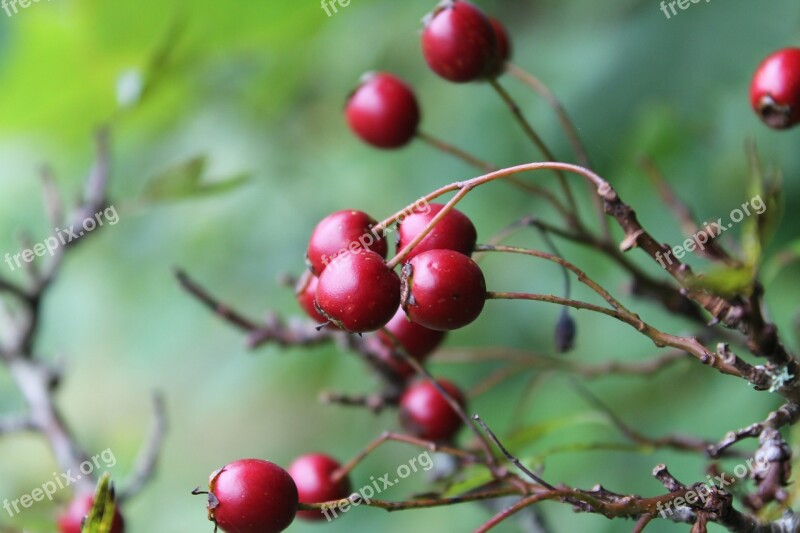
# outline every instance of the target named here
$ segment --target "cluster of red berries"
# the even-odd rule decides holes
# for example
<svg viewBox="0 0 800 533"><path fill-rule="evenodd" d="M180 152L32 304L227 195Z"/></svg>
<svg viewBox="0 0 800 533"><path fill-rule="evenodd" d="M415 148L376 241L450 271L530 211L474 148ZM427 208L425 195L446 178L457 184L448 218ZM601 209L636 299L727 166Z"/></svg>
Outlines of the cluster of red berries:
<svg viewBox="0 0 800 533"><path fill-rule="evenodd" d="M788 129L800 123L800 48L785 48L770 55L759 65L753 77L750 90L750 100L753 108L765 124L775 129Z"/></svg>

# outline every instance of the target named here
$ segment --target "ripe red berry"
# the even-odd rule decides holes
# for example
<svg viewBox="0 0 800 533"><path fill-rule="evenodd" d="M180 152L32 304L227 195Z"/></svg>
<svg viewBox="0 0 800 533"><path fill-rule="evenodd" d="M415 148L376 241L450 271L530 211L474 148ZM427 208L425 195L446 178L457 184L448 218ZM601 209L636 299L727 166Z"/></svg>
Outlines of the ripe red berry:
<svg viewBox="0 0 800 533"><path fill-rule="evenodd" d="M75 497L63 513L58 516L58 525L60 533L81 533L83 520L87 517L92 507L94 499L94 495L90 493ZM116 507L110 533L124 533L124 521L117 507Z"/></svg>
<svg viewBox="0 0 800 533"><path fill-rule="evenodd" d="M357 249L342 254L324 270L319 279L315 301L320 312L338 327L350 332L357 333L377 330L385 325L393 316L400 302L400 280L396 273L388 267L381 256L369 250Z"/></svg>
<svg viewBox="0 0 800 533"><path fill-rule="evenodd" d="M499 76L505 69L505 64L511 57L512 49L510 39L507 31L505 27L501 22L494 18L490 17L490 22L494 31L496 44L495 54L492 66L489 73L494 76Z"/></svg>
<svg viewBox="0 0 800 533"><path fill-rule="evenodd" d="M485 278L479 266L467 256L451 250L430 250L416 256L404 266L402 283L403 305L407 315L413 322L434 330L451 330L463 327L475 320L480 314L485 304L486 294Z"/></svg>
<svg viewBox="0 0 800 533"><path fill-rule="evenodd" d="M297 486L300 503L320 503L347 498L351 493L351 485L347 475L335 482L332 478L332 474L341 466L336 460L326 455L317 453L304 455L298 458L289 466L288 471ZM299 511L298 516L303 519L315 521L324 519L325 515L320 511Z"/></svg>
<svg viewBox="0 0 800 533"><path fill-rule="evenodd" d="M416 97L412 89L402 80L388 73L368 73L362 79L360 84L348 99L345 110L346 118L351 129L365 142L379 148L391 149L402 147L413 139L417 131L420 119L420 112Z"/></svg>
<svg viewBox="0 0 800 533"><path fill-rule="evenodd" d="M487 16L476 6L464 0L445 0L439 4L432 14L426 18L422 36L422 46L423 54L430 68L441 77L454 82L468 82L482 78L490 74L496 58L496 40L494 30Z"/></svg>
<svg viewBox="0 0 800 533"><path fill-rule="evenodd" d="M377 335L367 340L368 348L375 354L377 358L399 377L408 378L415 373L414 368L403 359L393 354L395 350L402 349L408 355L421 363L440 345L446 335L444 331L432 330L410 321L401 306L386 326L377 332Z"/></svg>
<svg viewBox="0 0 800 533"><path fill-rule="evenodd" d="M408 432L426 440L439 441L451 440L462 426L462 420L445 398L430 381L426 380L411 384L402 395L400 401L400 422ZM455 385L447 380L439 379L438 383L457 403L463 407L465 403L463 395Z"/></svg>
<svg viewBox="0 0 800 533"><path fill-rule="evenodd" d="M328 320L318 312L314 304L318 282L318 277L306 270L301 276L298 281L295 294L299 305L311 319L318 323L324 323Z"/></svg>
<svg viewBox="0 0 800 533"><path fill-rule="evenodd" d="M472 254L477 240L477 232L470 219L460 211L452 208L428 234L406 257L406 262L415 256L429 250L440 249L446 249L453 250L468 256ZM403 220L398 226L398 251L403 248L422 232L425 228L445 206L440 204L429 204L424 212L418 209Z"/></svg>
<svg viewBox="0 0 800 533"><path fill-rule="evenodd" d="M752 80L750 91L751 104L753 108L765 124L774 129L786 129L800 123L800 48L785 48L770 55L759 65Z"/></svg>
<svg viewBox="0 0 800 533"><path fill-rule="evenodd" d="M311 235L307 251L307 260L313 273L318 276L322 274L328 264L334 261L337 256L347 250L364 249L370 249L385 258L387 251L387 244L384 236L377 237L370 230L377 222L366 213L355 210L342 210L330 214L317 224Z"/></svg>
<svg viewBox="0 0 800 533"><path fill-rule="evenodd" d="M285 470L270 462L257 459L243 459L231 463L211 474L209 484L208 507L208 516L219 528L228 533L278 533L286 529L293 521L297 510L298 500L298 491L292 478Z"/></svg>

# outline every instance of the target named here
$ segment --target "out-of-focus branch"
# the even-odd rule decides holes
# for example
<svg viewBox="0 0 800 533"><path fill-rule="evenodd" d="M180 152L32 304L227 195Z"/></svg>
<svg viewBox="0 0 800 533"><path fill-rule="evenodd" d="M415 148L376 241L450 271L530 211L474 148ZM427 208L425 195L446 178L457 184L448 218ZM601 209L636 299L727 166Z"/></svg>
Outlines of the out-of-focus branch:
<svg viewBox="0 0 800 533"><path fill-rule="evenodd" d="M134 497L142 490L155 474L158 461L162 451L164 438L168 429L168 422L163 394L156 392L153 397L153 419L148 438L144 444L136 461L132 477L124 488L118 492L117 501L123 502Z"/></svg>

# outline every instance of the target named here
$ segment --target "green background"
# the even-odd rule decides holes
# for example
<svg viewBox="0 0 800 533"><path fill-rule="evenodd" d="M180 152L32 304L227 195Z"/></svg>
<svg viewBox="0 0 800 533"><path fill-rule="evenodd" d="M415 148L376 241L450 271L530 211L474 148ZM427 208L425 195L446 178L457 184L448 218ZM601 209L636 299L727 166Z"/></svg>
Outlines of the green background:
<svg viewBox="0 0 800 533"><path fill-rule="evenodd" d="M320 405L319 391L372 392L377 383L356 358L333 348L246 351L241 336L180 291L170 270L183 266L225 300L257 318L270 309L299 318L291 291L277 284L281 274L301 271L306 240L315 223L330 211L358 207L380 219L442 184L476 175L472 169L419 143L391 153L369 149L349 134L341 114L344 99L364 71L378 69L398 73L416 88L424 114L423 128L498 164L514 164L539 158L486 84L450 85L428 71L418 48L419 22L433 1L356 0L329 18L315 1L39 1L10 18L0 12L0 253L19 251L19 231L29 231L37 242L53 232L43 218L38 168L50 164L66 197L74 198L92 158L92 129L113 117L113 178L110 193L121 219L70 254L57 286L47 299L39 353L64 359L67 373L57 401L90 455L111 447L119 461L110 474L124 484L149 423L151 391L164 390L172 420L157 478L124 509L132 533L210 530L202 498L188 494L213 470L238 457L262 457L286 465L298 454L318 449L345 460L383 430L397 428L395 416ZM765 162L785 174L786 216L767 254L772 256L796 240L800 189L800 131L768 132L748 107L748 81L758 61L777 48L800 44L800 7L795 0L700 2L667 21L655 0L479 1L489 13L507 22L514 43L515 62L542 78L565 102L601 174L611 181L659 240L682 241L678 226L636 163L640 154L652 155L699 218L715 220L747 200L745 140L755 138ZM762 418L779 400L687 360L652 378L602 378L588 385L623 418L646 434L686 433L712 439ZM515 452L529 458L565 444L625 443L624 437L577 396L566 374L548 376L521 415L514 407L532 372L527 372L472 400L471 405L503 436L510 428L538 425L543 434ZM597 483L619 492L656 495L664 490L649 474L662 461L686 483L705 479L700 458L663 450L589 451L548 454L543 475L551 482L589 488ZM557 307L535 303L490 301L478 322L449 336L447 347L508 346L550 353ZM491 516L481 505L392 514L360 507L330 526L295 524L290 531L470 531ZM653 344L608 318L580 312L575 361L644 360L657 354ZM57 466L37 435L0 439L0 498L17 498L50 479ZM172 202L148 202L141 196L149 179L196 156L206 156L209 181L249 173L248 183L227 193ZM462 204L484 240L526 212L558 222L542 203L500 183L476 191ZM525 258L491 257L484 264L490 289L559 293L561 274L550 264ZM607 260L564 243L560 250L658 327L677 333L690 333L689 325L648 302L630 299L626 278ZM799 269L790 266L766 281L771 314L793 345ZM570 159L569 149L549 108L517 81L502 79L560 158ZM634 524L573 513L567 504L541 505L555 531L629 531ZM356 470L352 482L357 488L419 454L414 448L388 444ZM50 532L56 505L41 503L12 520L0 514L0 531ZM436 364L430 369L470 389L500 364ZM125 72L139 73L150 81L139 105L120 110L115 87ZM24 408L5 371L0 371L0 411L10 413ZM397 500L427 487L421 473L381 496ZM533 234L516 236L514 242L540 248L541 242ZM682 531L688 528L658 521L648 531ZM159 48L170 50L159 69L148 68ZM656 276L665 275L635 251L630 254ZM588 220L594 220L583 186L579 187ZM513 520L497 531L520 530ZM535 176L550 187L549 174Z"/></svg>

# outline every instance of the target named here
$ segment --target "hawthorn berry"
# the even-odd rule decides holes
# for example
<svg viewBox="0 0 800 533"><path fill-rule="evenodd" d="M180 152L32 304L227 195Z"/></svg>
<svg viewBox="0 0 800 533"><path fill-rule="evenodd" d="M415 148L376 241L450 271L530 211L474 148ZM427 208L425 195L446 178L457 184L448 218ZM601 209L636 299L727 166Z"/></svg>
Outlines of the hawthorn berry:
<svg viewBox="0 0 800 533"><path fill-rule="evenodd" d="M412 89L402 79L387 73L377 72L364 75L360 84L351 94L346 104L345 113L347 121L353 132L365 142L379 148L392 149L404 146L416 135L420 119L419 105Z"/></svg>
<svg viewBox="0 0 800 533"><path fill-rule="evenodd" d="M496 44L494 60L490 71L490 75L495 76L502 74L505 69L506 62L510 60L512 51L511 42L507 31L504 25L497 19L490 17L490 21L495 37Z"/></svg>
<svg viewBox="0 0 800 533"><path fill-rule="evenodd" d="M396 273L387 266L383 258L375 252L362 249L357 249L342 254L322 272L318 282L315 301L317 308L325 318L341 329L355 333L374 331L384 326L393 316L400 302L400 280Z"/></svg>
<svg viewBox="0 0 800 533"><path fill-rule="evenodd" d="M278 533L286 529L294 520L298 504L298 490L291 476L284 470L271 462L257 459L245 459L235 461L212 473L209 481L208 504L208 518L218 527L228 533Z"/></svg>
<svg viewBox="0 0 800 533"><path fill-rule="evenodd" d="M328 265L335 261L337 256L348 250L369 249L385 258L387 251L387 244L384 235L376 236L370 229L378 223L366 213L356 210L343 210L332 213L320 221L312 232L307 249L307 260L313 274L320 276Z"/></svg>
<svg viewBox="0 0 800 533"><path fill-rule="evenodd" d="M401 397L399 415L402 426L410 433L420 438L437 442L451 440L462 426L463 422L461 418L435 386L428 380L414 382L407 388ZM460 390L452 382L438 378L437 382L457 403L463 407L465 403L464 397Z"/></svg>
<svg viewBox="0 0 800 533"><path fill-rule="evenodd" d="M406 262L415 256L429 250L438 249L447 249L456 251L468 256L472 254L477 240L477 232L471 220L461 212L452 208L437 224L420 243L415 246L405 259ZM423 212L417 208L398 225L397 242L398 251L402 249L421 233L433 219L445 206L441 204L429 204Z"/></svg>
<svg viewBox="0 0 800 533"><path fill-rule="evenodd" d="M447 331L460 328L472 322L480 315L486 301L486 290L485 279L480 268L472 259L456 251L439 249L427 251L413 258L403 266L402 289L402 304L408 317L414 322L430 329Z"/></svg>
<svg viewBox="0 0 800 533"><path fill-rule="evenodd" d="M432 330L410 321L402 307L399 307L393 318L373 337L367 338L367 346L375 356L397 376L406 379L414 374L414 368L403 359L394 354L395 350L402 349L408 355L421 363L440 345L446 335L444 331Z"/></svg>
<svg viewBox="0 0 800 533"><path fill-rule="evenodd" d="M750 100L753 108L765 124L774 129L787 129L800 123L800 48L785 48L770 55L759 65L752 79L750 90Z"/></svg>
<svg viewBox="0 0 800 533"><path fill-rule="evenodd" d="M327 322L327 319L318 312L314 304L318 282L318 277L306 270L301 276L297 284L295 293L299 305L311 319L320 324Z"/></svg>
<svg viewBox="0 0 800 533"><path fill-rule="evenodd" d="M289 467L287 471L293 478L298 490L300 503L320 503L347 498L351 493L351 484L349 479L346 475L337 481L332 480L332 475L341 465L334 459L327 455L316 453L299 456ZM299 511L297 517L313 521L324 520L324 514L320 511Z"/></svg>
<svg viewBox="0 0 800 533"><path fill-rule="evenodd" d="M76 496L62 514L60 514L57 520L59 531L61 533L81 533L84 519L86 518L91 510L94 500L94 495L91 493ZM124 519L116 507L110 533L124 533Z"/></svg>
<svg viewBox="0 0 800 533"><path fill-rule="evenodd" d="M462 83L472 81L486 77L496 65L497 47L495 32L488 17L476 6L464 0L445 0L425 19L422 35L422 50L429 67L438 75L450 81Z"/></svg>

